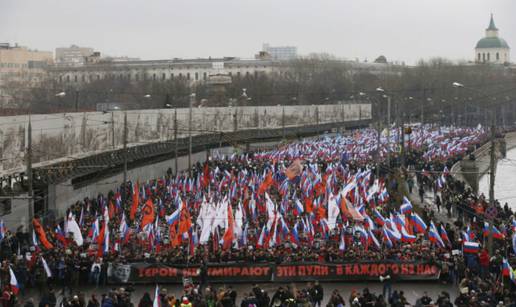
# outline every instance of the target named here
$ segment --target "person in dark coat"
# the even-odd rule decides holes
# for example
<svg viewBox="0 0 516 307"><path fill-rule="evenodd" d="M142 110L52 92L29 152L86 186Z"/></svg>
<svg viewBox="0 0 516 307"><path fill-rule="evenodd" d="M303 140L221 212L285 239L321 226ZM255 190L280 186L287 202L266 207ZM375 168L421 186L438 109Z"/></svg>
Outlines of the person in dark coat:
<svg viewBox="0 0 516 307"><path fill-rule="evenodd" d="M151 298L149 293L147 292L145 292L139 302L138 307L152 307L153 305L153 301Z"/></svg>
<svg viewBox="0 0 516 307"><path fill-rule="evenodd" d="M322 286L320 285L318 281L315 281L315 282L314 286L310 290L310 294L313 300L314 304L314 306L319 307L321 307L321 303L323 299L324 295L324 291Z"/></svg>

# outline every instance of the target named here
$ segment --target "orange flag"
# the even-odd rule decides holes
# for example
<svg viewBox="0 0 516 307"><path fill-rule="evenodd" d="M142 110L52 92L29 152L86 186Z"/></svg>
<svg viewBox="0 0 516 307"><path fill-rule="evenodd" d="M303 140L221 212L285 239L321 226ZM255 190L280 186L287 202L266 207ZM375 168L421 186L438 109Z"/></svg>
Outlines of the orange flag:
<svg viewBox="0 0 516 307"><path fill-rule="evenodd" d="M204 168L203 171L203 177L202 179L203 187L207 187L209 185L210 181L210 172L208 162L205 162Z"/></svg>
<svg viewBox="0 0 516 307"><path fill-rule="evenodd" d="M131 221L134 221L136 213L138 208L139 202L139 190L138 183L136 183L134 187L133 194L133 198L132 196L133 201L130 212L130 217Z"/></svg>
<svg viewBox="0 0 516 307"><path fill-rule="evenodd" d="M223 249L225 250L230 249L234 238L234 219L232 211L232 207L229 203L228 206L228 226L223 236Z"/></svg>
<svg viewBox="0 0 516 307"><path fill-rule="evenodd" d="M183 204L183 208L180 216L179 225L179 231L178 235L182 236L184 234L182 233L188 232L190 228L192 225L191 219L185 204Z"/></svg>
<svg viewBox="0 0 516 307"><path fill-rule="evenodd" d="M169 230L169 235L171 246L174 248L180 245L179 236L177 235L176 228L175 224L171 224Z"/></svg>
<svg viewBox="0 0 516 307"><path fill-rule="evenodd" d="M155 213L153 203L149 198L146 202L142 211L142 216L141 229L144 229L145 226L149 224L154 222L155 218Z"/></svg>
<svg viewBox="0 0 516 307"><path fill-rule="evenodd" d="M53 245L48 241L44 230L38 219L34 218L33 220L33 224L34 230L38 236L39 239L41 243L47 250L53 248Z"/></svg>
<svg viewBox="0 0 516 307"><path fill-rule="evenodd" d="M110 219L112 219L114 215L115 211L115 209L112 201L110 199L108 207L108 214Z"/></svg>
<svg viewBox="0 0 516 307"><path fill-rule="evenodd" d="M273 182L272 176L272 172L270 171L269 171L264 180L260 185L258 190L258 194L260 195L267 191L270 186Z"/></svg>

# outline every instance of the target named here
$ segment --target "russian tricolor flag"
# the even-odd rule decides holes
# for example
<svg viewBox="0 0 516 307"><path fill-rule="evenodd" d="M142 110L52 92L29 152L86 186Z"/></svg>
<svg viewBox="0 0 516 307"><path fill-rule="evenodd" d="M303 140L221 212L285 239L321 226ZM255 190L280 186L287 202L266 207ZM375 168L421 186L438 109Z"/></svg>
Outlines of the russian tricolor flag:
<svg viewBox="0 0 516 307"><path fill-rule="evenodd" d="M514 253L516 254L516 233L514 234L513 235L512 239L513 249Z"/></svg>
<svg viewBox="0 0 516 307"><path fill-rule="evenodd" d="M3 220L0 220L0 241L2 241L4 239L6 230L5 228L5 224L4 224Z"/></svg>
<svg viewBox="0 0 516 307"><path fill-rule="evenodd" d="M103 253L106 254L109 252L109 241L110 243L109 238L110 234L109 233L109 228L106 224L106 227L104 235L103 249Z"/></svg>
<svg viewBox="0 0 516 307"><path fill-rule="evenodd" d="M402 226L401 230L402 238L402 242L408 243L412 243L416 241L416 236L409 234L404 226Z"/></svg>
<svg viewBox="0 0 516 307"><path fill-rule="evenodd" d="M480 248L480 244L476 242L472 242L466 241L463 244L463 253L477 254L479 252Z"/></svg>
<svg viewBox="0 0 516 307"><path fill-rule="evenodd" d="M498 239L504 239L504 235L497 229L495 225L492 225L493 234L493 238ZM483 231L483 235L484 237L488 237L490 233L490 227L489 223L485 222L484 225Z"/></svg>
<svg viewBox="0 0 516 307"><path fill-rule="evenodd" d="M404 214L411 211L413 207L410 201L404 196L403 198L403 202L401 206L400 207L400 211L403 215Z"/></svg>
<svg viewBox="0 0 516 307"><path fill-rule="evenodd" d="M379 226L383 226L385 223L385 219L377 209L375 208L373 211L374 218L376 222Z"/></svg>
<svg viewBox="0 0 516 307"><path fill-rule="evenodd" d="M260 248L264 246L265 240L267 236L268 238L268 233L266 229L266 225L264 225L262 229L261 233L257 242L257 248Z"/></svg>
<svg viewBox="0 0 516 307"><path fill-rule="evenodd" d="M160 289L159 291L159 286L157 285L156 284L155 293L153 304L153 307L161 307L161 299L159 295Z"/></svg>
<svg viewBox="0 0 516 307"><path fill-rule="evenodd" d="M369 228L368 232L369 236L369 244L374 244L374 245L377 249L381 249L381 247L380 243L374 235L372 231Z"/></svg>
<svg viewBox="0 0 516 307"><path fill-rule="evenodd" d="M441 238L439 233L434 223L432 222L431 221L429 232L428 231L429 240L440 247L445 247L445 245Z"/></svg>
<svg viewBox="0 0 516 307"><path fill-rule="evenodd" d="M99 235L100 231L100 226L99 228L100 223L99 222L99 218L97 217L95 221L92 225L91 230L91 237L92 237L91 241L94 242Z"/></svg>
<svg viewBox="0 0 516 307"><path fill-rule="evenodd" d="M19 290L19 285L17 281L17 279L11 267L9 267L10 279L10 283L11 291L16 295L18 294Z"/></svg>
<svg viewBox="0 0 516 307"><path fill-rule="evenodd" d="M299 199L296 198L295 203L295 211L297 212L297 216L301 215L304 211L304 208L302 204Z"/></svg>
<svg viewBox="0 0 516 307"><path fill-rule="evenodd" d="M298 225L299 222L295 222L297 223L295 224L291 233L291 237L294 242L295 243L299 245L299 242Z"/></svg>
<svg viewBox="0 0 516 307"><path fill-rule="evenodd" d="M502 263L502 272L503 276L508 277L509 277L512 270L509 263L506 258L503 258Z"/></svg>
<svg viewBox="0 0 516 307"><path fill-rule="evenodd" d="M389 237L389 233L386 227L384 225L382 232L383 230L383 240L388 248L392 248L393 246L393 244Z"/></svg>
<svg viewBox="0 0 516 307"><path fill-rule="evenodd" d="M446 231L446 230L442 224L441 223L440 230L440 234L443 241L444 242L448 245L447 246L451 247L451 242Z"/></svg>
<svg viewBox="0 0 516 307"><path fill-rule="evenodd" d="M427 226L423 219L416 213L412 213L411 218L412 221L416 230L416 232L421 233L425 233L427 229Z"/></svg>
<svg viewBox="0 0 516 307"><path fill-rule="evenodd" d="M166 222L167 220L167 224L170 225L174 224L179 221L179 219L182 207L182 204L180 204L180 206L170 215L165 216Z"/></svg>

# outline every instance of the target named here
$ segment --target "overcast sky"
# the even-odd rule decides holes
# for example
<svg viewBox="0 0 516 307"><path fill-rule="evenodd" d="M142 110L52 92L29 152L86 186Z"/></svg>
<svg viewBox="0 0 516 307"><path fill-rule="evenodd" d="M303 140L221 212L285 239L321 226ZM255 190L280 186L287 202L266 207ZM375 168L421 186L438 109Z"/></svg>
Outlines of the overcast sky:
<svg viewBox="0 0 516 307"><path fill-rule="evenodd" d="M268 42L272 45L296 45L300 54L324 52L348 59L372 60L382 53L389 59L413 63L419 59L440 56L455 60L472 59L475 42L482 37L489 21L490 12L494 14L497 27L510 46L516 46L516 0L259 0L17 0L0 0L0 42L16 43L38 49L54 51L56 47L64 47L73 44L92 47L104 54L119 56L125 55L145 59L183 58L231 56L250 58L261 48L263 42Z"/></svg>

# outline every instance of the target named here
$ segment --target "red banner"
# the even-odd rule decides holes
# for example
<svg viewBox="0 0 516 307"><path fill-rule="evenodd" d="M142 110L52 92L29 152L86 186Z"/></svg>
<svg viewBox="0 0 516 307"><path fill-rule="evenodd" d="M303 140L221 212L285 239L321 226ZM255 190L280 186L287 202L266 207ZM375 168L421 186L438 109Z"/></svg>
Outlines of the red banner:
<svg viewBox="0 0 516 307"><path fill-rule="evenodd" d="M206 278L208 282L291 282L299 282L315 280L324 281L354 281L379 280L379 275L385 275L388 270L392 271L393 278L397 280L439 280L440 270L436 265L422 262L405 263L391 262L362 262L360 263L323 264L316 263L296 264L285 264L277 265L269 263L259 264L255 263L213 264L208 265ZM200 271L198 266L170 266L163 264L139 263L129 264L109 264L108 271L109 283L150 283L154 282L167 283L181 283L184 277L191 277L198 282Z"/></svg>

